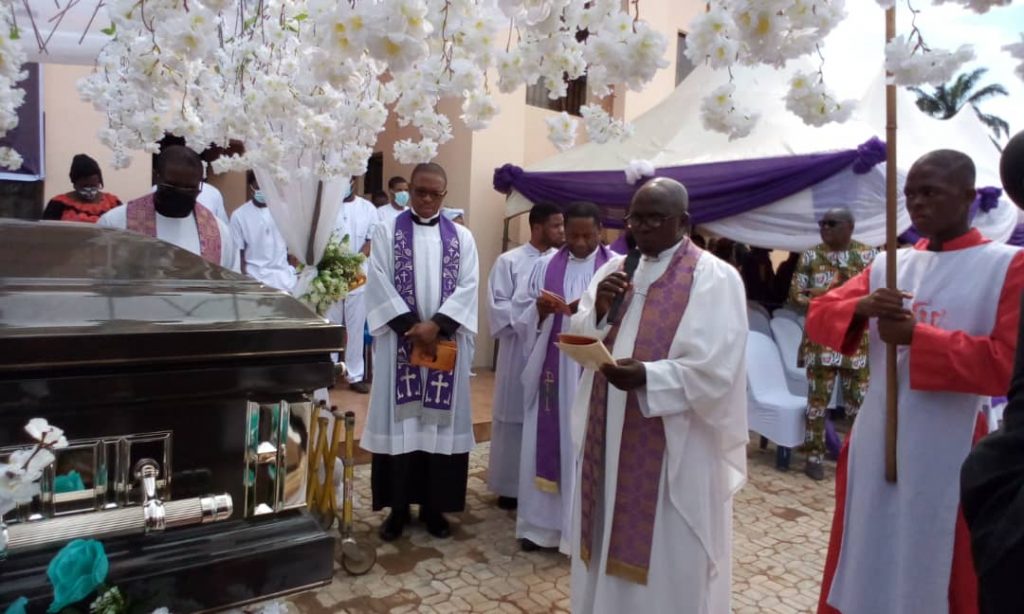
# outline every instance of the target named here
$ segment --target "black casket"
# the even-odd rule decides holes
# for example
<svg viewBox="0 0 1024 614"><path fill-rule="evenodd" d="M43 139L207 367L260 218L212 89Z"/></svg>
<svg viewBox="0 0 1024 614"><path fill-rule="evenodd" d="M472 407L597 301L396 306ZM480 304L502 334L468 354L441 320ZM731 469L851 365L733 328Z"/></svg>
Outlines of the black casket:
<svg viewBox="0 0 1024 614"><path fill-rule="evenodd" d="M332 385L337 373L329 354L342 346L343 328L326 323L294 298L207 262L189 252L149 238L87 225L0 220L0 459L32 442L22 427L37 416L64 430L69 443L41 479L39 496L6 515L0 541L0 609L21 595L29 598L31 611L44 611L52 597L45 569L52 556L74 536L102 539L110 561L109 581L134 601L180 613L226 607L323 584L332 578L334 539L305 511L309 421L313 412L312 391Z"/></svg>

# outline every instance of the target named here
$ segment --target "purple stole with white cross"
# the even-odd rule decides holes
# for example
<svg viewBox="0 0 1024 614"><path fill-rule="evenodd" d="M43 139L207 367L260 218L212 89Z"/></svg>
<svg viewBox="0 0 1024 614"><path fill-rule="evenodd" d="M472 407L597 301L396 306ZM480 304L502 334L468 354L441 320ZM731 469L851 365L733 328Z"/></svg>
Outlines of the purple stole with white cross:
<svg viewBox="0 0 1024 614"><path fill-rule="evenodd" d="M421 368L408 362L412 351L412 342L399 337L397 347L394 396L396 422L415 417L420 418L423 423L446 425L451 424L455 374L451 372L427 369L425 378L422 377ZM415 276L413 250L413 214L406 210L396 218L394 236L394 287L414 315L419 315L415 291ZM453 294L457 286L460 266L460 243L455 225L441 215L438 224L442 244L441 289L441 306Z"/></svg>

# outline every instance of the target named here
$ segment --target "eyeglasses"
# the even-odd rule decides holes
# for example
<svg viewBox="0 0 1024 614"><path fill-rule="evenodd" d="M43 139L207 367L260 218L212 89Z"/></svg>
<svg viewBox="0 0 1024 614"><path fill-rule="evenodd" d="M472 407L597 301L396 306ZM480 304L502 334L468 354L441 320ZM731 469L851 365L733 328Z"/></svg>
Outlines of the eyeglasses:
<svg viewBox="0 0 1024 614"><path fill-rule="evenodd" d="M652 214L648 215L640 214L629 214L624 217L625 224L630 228L637 228L644 226L652 229L656 229L662 226L668 220L675 218L681 217L681 215L670 215Z"/></svg>
<svg viewBox="0 0 1024 614"><path fill-rule="evenodd" d="M425 199L429 198L433 200L437 200L442 198L447 195L447 191L437 191L420 188L414 188L412 191L415 196L420 199Z"/></svg>
<svg viewBox="0 0 1024 614"><path fill-rule="evenodd" d="M201 193L204 182L200 181L197 187L193 188L179 186L163 183L157 184L157 187L160 188L184 194L196 194Z"/></svg>
<svg viewBox="0 0 1024 614"><path fill-rule="evenodd" d="M821 220L818 222L819 228L834 228L844 223L844 222L837 220Z"/></svg>

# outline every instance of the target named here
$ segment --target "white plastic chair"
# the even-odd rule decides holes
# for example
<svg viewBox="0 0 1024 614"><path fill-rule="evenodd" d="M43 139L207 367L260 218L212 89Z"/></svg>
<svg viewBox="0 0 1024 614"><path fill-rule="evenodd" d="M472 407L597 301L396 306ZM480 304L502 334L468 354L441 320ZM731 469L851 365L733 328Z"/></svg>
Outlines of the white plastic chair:
<svg viewBox="0 0 1024 614"><path fill-rule="evenodd" d="M772 318L784 318L789 319L799 324L800 324L803 317L800 313L788 307L780 307L772 312Z"/></svg>
<svg viewBox="0 0 1024 614"><path fill-rule="evenodd" d="M770 328L779 351L784 368L787 386L791 393L798 396L806 396L808 391L808 382L805 369L798 366L800 345L803 337L803 331L795 320L784 317L774 317L770 323Z"/></svg>
<svg viewBox="0 0 1024 614"><path fill-rule="evenodd" d="M747 314L748 318L748 330L757 332L771 338L772 335L769 316L761 310L753 309L748 306Z"/></svg>
<svg viewBox="0 0 1024 614"><path fill-rule="evenodd" d="M778 349L772 339L758 332L752 331L748 334L747 353L748 404L748 421L750 429L777 445L776 464L779 469L788 470L791 448L804 443L806 397L792 394L786 385L784 370Z"/></svg>

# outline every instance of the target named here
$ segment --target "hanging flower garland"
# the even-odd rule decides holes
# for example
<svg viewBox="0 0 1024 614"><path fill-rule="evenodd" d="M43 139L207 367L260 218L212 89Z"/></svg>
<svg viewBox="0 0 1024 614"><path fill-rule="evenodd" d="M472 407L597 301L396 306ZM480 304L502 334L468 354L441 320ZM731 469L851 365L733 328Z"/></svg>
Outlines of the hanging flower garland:
<svg viewBox="0 0 1024 614"><path fill-rule="evenodd" d="M114 167L128 167L133 151L153 152L166 131L182 137L195 150L242 140L246 152L218 159L215 171L260 167L281 179L302 159L301 172L324 179L362 174L390 112L395 114L399 125L414 127L419 135L394 143L394 154L403 164L430 160L453 135L453 122L460 121L470 130L484 129L500 111L492 95L540 82L554 99L566 95L567 82L584 74L594 97L607 96L615 83L640 90L666 62L666 39L640 18L640 2L633 0L626 11L618 0L343 0L105 0L111 40L98 55L95 73L79 83L79 93L108 119L99 139L112 150ZM17 108L15 76L25 57L20 47L0 38L0 131ZM628 135L628 128L593 104L584 126L601 142ZM454 100L461 113L442 112L444 100ZM0 6L10 9L14 0L0 0ZM565 142L565 131L554 134Z"/></svg>
<svg viewBox="0 0 1024 614"><path fill-rule="evenodd" d="M822 50L825 38L846 17L845 0L711 0L708 10L693 20L688 38L687 56L694 64L705 62L714 69L730 69L730 85L733 81L731 67L746 65L767 65L782 69L790 60L816 52L822 60L817 74L802 71L795 72L790 80L790 88L785 96L786 108L810 125L819 126L832 122L845 122L850 116L856 103L851 100L840 101L826 85ZM910 35L897 37L886 46L886 69L893 74L893 83L904 86L946 82L967 62L975 58L971 47L965 45L954 51L930 48L914 24ZM736 109L732 97L733 89L723 86L714 90L704 99L701 109L703 124L709 129L727 134L732 139L748 135L756 123L756 115ZM1009 5L1011 0L932 0L935 4L954 2L982 14L994 7ZM1024 42L1003 48L1016 58L1024 57ZM896 0L876 0L884 8L891 8ZM1024 62L1018 72L1024 79Z"/></svg>

